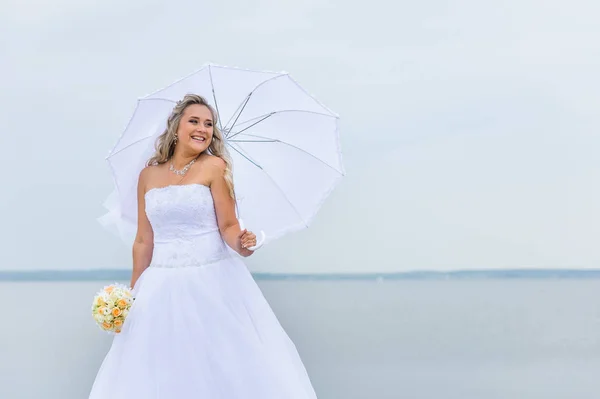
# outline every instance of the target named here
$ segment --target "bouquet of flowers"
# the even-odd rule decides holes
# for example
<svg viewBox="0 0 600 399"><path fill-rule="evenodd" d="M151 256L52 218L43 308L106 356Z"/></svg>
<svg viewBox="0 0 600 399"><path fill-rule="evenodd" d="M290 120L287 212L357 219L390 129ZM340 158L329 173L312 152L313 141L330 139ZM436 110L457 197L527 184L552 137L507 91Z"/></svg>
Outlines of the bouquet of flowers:
<svg viewBox="0 0 600 399"><path fill-rule="evenodd" d="M131 290L122 284L115 283L105 287L97 293L93 300L92 309L92 316L101 329L110 333L116 334L120 333L125 320L133 303L134 299Z"/></svg>

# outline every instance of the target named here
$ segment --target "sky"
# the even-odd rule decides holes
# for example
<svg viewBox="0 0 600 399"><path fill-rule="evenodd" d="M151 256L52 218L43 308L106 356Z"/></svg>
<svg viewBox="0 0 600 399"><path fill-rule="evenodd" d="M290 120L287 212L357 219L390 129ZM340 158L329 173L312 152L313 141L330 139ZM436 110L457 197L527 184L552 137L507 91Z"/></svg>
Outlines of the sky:
<svg viewBox="0 0 600 399"><path fill-rule="evenodd" d="M3 149L2 188L0 199L0 270L130 268L132 250L95 221L103 212L102 203L113 187L105 157L128 122L137 100L208 63L287 72L340 117L342 148L347 175L323 206L310 228L274 241L246 260L251 270L263 272L310 273L519 268L597 268L600 264L600 162L595 152L600 148L598 106L600 102L600 28L596 20L600 5L591 1L506 0L502 2L460 1L391 2L382 0L234 1L204 2L181 0L162 1L0 0L0 145Z"/></svg>

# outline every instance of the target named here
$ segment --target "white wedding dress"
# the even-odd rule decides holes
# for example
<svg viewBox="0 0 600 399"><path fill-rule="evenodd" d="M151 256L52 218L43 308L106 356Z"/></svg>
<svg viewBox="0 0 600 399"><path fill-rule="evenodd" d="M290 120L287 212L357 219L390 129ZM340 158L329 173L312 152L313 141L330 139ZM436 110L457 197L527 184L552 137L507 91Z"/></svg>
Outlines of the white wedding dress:
<svg viewBox="0 0 600 399"><path fill-rule="evenodd" d="M210 188L199 183L150 189L146 194L146 212L154 232L154 250L151 263L134 286L136 298L120 334L116 336L98 372L89 399L315 399L316 395L295 346L284 331L240 257L228 248L219 234Z"/></svg>

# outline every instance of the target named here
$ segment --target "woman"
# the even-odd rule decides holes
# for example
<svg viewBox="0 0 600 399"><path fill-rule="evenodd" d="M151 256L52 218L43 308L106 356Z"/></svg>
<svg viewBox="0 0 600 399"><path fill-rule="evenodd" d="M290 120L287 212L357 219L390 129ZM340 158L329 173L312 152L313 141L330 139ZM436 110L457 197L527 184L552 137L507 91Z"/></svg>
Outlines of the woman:
<svg viewBox="0 0 600 399"><path fill-rule="evenodd" d="M252 232L241 230L236 218L231 164L221 133L215 124L217 114L201 96L188 95L177 104L168 120L166 131L157 140L155 153L140 174L138 184L138 229L133 248L133 269L131 282L136 298L120 334L115 337L112 345L101 366L91 391L90 399L298 399L317 398L294 345L282 328L244 264L229 248L244 257L252 255L251 247L256 244L256 237Z"/></svg>

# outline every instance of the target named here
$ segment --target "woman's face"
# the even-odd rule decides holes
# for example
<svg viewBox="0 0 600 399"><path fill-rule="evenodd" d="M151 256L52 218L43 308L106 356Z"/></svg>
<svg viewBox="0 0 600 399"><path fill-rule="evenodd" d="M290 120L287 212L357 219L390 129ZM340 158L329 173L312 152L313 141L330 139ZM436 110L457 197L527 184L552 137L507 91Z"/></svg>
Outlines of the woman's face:
<svg viewBox="0 0 600 399"><path fill-rule="evenodd" d="M213 134L213 124L212 115L208 107L198 104L194 104L189 106L185 109L177 130L178 140L177 144L189 148L191 152L200 153L206 150L209 146L212 140Z"/></svg>

